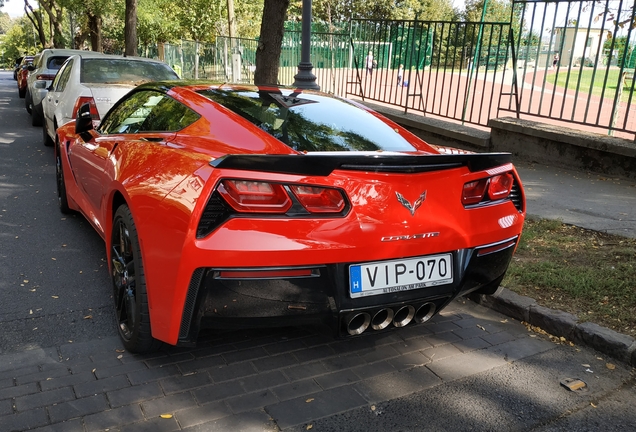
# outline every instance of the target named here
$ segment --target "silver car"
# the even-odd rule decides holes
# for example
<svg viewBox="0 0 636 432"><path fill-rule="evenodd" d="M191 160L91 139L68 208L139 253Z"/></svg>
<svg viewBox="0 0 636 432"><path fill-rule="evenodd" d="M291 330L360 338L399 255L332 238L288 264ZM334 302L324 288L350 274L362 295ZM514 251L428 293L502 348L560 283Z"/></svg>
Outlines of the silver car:
<svg viewBox="0 0 636 432"><path fill-rule="evenodd" d="M34 65L29 67L29 74L27 80L27 88L25 98L25 103L27 111L32 115L32 126L38 126L42 125L43 118L42 105L42 100L47 93L47 89L51 84L57 72L69 56L87 52L82 50L58 49L45 49L40 54L38 61Z"/></svg>
<svg viewBox="0 0 636 432"><path fill-rule="evenodd" d="M69 57L60 69L42 102L44 118L43 141L45 145L52 146L56 137L56 129L60 126L75 119L76 113L81 105L88 103L94 122L98 122L118 100L139 84L150 81L177 80L178 76L168 65L160 61L143 58L106 55L90 52L85 52Z"/></svg>

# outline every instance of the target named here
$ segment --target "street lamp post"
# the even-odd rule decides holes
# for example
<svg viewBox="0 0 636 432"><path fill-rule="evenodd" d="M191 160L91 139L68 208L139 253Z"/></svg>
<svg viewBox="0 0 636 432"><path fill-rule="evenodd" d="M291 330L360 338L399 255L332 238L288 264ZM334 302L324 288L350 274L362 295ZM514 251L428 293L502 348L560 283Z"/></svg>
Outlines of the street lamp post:
<svg viewBox="0 0 636 432"><path fill-rule="evenodd" d="M312 0L303 0L302 4L302 26L301 49L301 60L298 66L298 73L294 76L295 80L293 86L300 89L304 89L319 90L320 88L316 81L316 77L312 72L313 66L310 60L311 34L312 8Z"/></svg>

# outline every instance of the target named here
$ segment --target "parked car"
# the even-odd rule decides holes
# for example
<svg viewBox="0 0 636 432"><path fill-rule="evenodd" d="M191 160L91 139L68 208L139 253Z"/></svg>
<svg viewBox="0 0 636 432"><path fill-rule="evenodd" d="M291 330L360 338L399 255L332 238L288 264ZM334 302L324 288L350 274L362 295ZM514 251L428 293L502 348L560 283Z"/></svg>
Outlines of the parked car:
<svg viewBox="0 0 636 432"><path fill-rule="evenodd" d="M509 153L475 153L429 145L405 129L363 106L318 92L267 87L212 85L208 82L165 82L140 85L121 99L94 130L89 104L80 106L76 120L58 128L59 142L55 149L59 205L62 212L81 211L105 241L115 303L117 327L127 351L142 352L157 348L161 342L185 346L194 344L201 328L268 326L330 321L339 335L346 337L426 322L458 296L471 292L492 293L498 289L519 240L525 215L525 197Z"/></svg>
<svg viewBox="0 0 636 432"><path fill-rule="evenodd" d="M17 80L17 76L20 65L23 58L24 57L17 57L14 64L14 69L13 74L14 80Z"/></svg>
<svg viewBox="0 0 636 432"><path fill-rule="evenodd" d="M34 61L34 56L26 56L23 57L18 69L17 76L17 82L19 97L24 98L26 93L28 72L29 74L28 66L32 65Z"/></svg>
<svg viewBox="0 0 636 432"><path fill-rule="evenodd" d="M46 49L40 53L39 61L28 68L30 72L27 81L27 89L25 97L25 105L27 110L32 116L32 126L41 126L43 121L42 100L47 93L47 89L50 85L60 67L70 55L82 53L82 50Z"/></svg>
<svg viewBox="0 0 636 432"><path fill-rule="evenodd" d="M175 80L179 77L168 65L160 61L145 58L113 56L87 51L83 53L70 56L61 67L42 102L44 119L43 136L44 145L52 146L56 136L56 128L74 119L78 108L84 103L89 103L93 120L97 121L104 116L113 105L123 96L136 86L144 82L155 81Z"/></svg>

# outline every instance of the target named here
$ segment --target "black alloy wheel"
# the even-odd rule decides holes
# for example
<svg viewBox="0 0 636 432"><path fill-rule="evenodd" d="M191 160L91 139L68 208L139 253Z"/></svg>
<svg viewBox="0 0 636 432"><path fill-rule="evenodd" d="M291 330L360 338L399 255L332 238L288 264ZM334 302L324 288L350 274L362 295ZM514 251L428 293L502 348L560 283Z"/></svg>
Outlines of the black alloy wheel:
<svg viewBox="0 0 636 432"><path fill-rule="evenodd" d="M152 337L145 278L141 254L136 227L130 211L127 205L123 204L117 210L114 217L111 236L111 270L113 285L116 317L119 335L123 342L124 346L129 352L142 353L154 351L163 344Z"/></svg>
<svg viewBox="0 0 636 432"><path fill-rule="evenodd" d="M62 148L56 136L56 150L55 154L56 168L56 181L58 200L59 208L62 214L66 214L71 213L71 209L69 208L65 183L63 171L62 158Z"/></svg>

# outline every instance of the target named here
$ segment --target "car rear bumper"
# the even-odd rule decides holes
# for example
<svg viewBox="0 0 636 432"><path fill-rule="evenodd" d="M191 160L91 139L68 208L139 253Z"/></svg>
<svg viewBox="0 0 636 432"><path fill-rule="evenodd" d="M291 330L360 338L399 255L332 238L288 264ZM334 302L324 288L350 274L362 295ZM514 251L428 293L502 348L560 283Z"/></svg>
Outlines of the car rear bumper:
<svg viewBox="0 0 636 432"><path fill-rule="evenodd" d="M198 268L194 272L188 289L179 332L178 345L193 345L201 328L247 328L263 326L272 327L313 323L326 323L333 327L337 335L345 337L360 334L365 331L377 331L425 322L439 312L454 298L478 290L487 294L497 288L506 271L517 243L518 236L502 242L452 252L454 283L356 298L349 293L349 263L288 268L282 270L310 270L311 275L299 277L241 278L238 272L232 273L230 278L222 275L229 269L207 268ZM259 269L238 269L242 271Z"/></svg>

